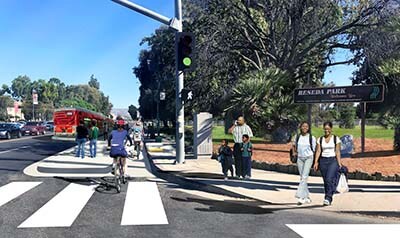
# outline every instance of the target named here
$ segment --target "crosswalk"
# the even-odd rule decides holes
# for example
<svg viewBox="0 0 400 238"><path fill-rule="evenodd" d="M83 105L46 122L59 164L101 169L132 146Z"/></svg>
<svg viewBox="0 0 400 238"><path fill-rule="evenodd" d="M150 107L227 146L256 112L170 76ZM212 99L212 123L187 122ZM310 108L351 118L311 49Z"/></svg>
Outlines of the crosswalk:
<svg viewBox="0 0 400 238"><path fill-rule="evenodd" d="M95 193L96 184L85 185L76 183L70 183L41 207L32 214L26 219L21 222L17 229L56 227L69 227L73 225L79 215L89 202ZM156 182L129 182L128 185L120 223L121 226L138 225L167 225L168 221ZM29 191L37 189L43 182L36 182L22 181L20 182L12 182L0 187L0 209L15 199L25 194Z"/></svg>

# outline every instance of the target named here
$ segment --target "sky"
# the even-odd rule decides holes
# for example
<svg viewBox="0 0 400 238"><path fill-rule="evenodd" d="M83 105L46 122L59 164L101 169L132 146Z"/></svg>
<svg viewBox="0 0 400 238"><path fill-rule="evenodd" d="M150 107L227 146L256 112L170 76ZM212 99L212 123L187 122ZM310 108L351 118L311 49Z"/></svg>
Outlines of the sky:
<svg viewBox="0 0 400 238"><path fill-rule="evenodd" d="M0 85L5 84L10 85L12 80L20 75L27 75L33 80L56 77L67 84L86 84L93 73L100 83L100 89L109 97L115 108L127 108L130 104L138 106L139 90L140 85L132 72L132 68L138 65L139 51L147 46L140 46L141 39L153 33L162 24L158 22L108 0L0 0ZM348 79L355 68L351 66L336 66L328 69L324 80L328 82L333 81L339 86L352 84ZM133 2L153 10L165 16L170 17L174 16L174 0L130 0ZM346 52L338 52L337 59L346 57Z"/></svg>

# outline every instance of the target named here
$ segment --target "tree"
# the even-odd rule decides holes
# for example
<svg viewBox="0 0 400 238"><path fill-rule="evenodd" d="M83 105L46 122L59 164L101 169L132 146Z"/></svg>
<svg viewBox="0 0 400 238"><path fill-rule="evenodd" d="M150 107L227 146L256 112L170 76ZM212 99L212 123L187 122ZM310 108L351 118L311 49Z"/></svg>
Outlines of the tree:
<svg viewBox="0 0 400 238"><path fill-rule="evenodd" d="M19 76L12 81L11 89L13 98L19 100L25 100L29 94L30 96L31 94L31 81L29 77L25 75L26 76Z"/></svg>
<svg viewBox="0 0 400 238"><path fill-rule="evenodd" d="M274 129L283 128L287 131L290 131L292 122L298 120L298 112L295 105L292 102L291 97L282 93L288 81L288 75L287 73L276 68L268 68L270 69L255 72L244 76L233 90L232 97L230 98L230 102L224 111L237 110L246 118L248 118L247 122L253 129L256 135L261 136L265 135L267 122L273 124Z"/></svg>
<svg viewBox="0 0 400 238"><path fill-rule="evenodd" d="M395 131L400 131L400 71L400 3L397 1L388 1L391 8L383 10L379 16L380 20L378 24L359 34L357 41L361 46L364 60L359 63L359 68L353 78L353 84L364 84L383 83L385 86L385 98L383 103L375 104L369 104L367 109L368 113L379 113L383 124L388 127L397 128ZM400 136L395 136L394 145L400 145Z"/></svg>
<svg viewBox="0 0 400 238"><path fill-rule="evenodd" d="M356 126L355 125L354 121L356 118L356 110L357 110L352 103L348 104L341 104L340 107L340 123L339 125L341 128L352 129Z"/></svg>
<svg viewBox="0 0 400 238"><path fill-rule="evenodd" d="M9 96L0 95L0 121L6 121L8 119L7 108L8 107L12 107L13 105L13 101L11 97Z"/></svg>
<svg viewBox="0 0 400 238"><path fill-rule="evenodd" d="M175 76L174 49L174 33L165 27L160 27L149 37L144 38L140 44L148 44L148 49L142 50L139 56L139 66L132 68L141 85L139 89L140 90L139 105L139 110L142 117L147 120L156 118L157 102L159 99L159 92L163 90L166 94L166 100L160 102L159 112L161 120L168 121L175 121L175 84L174 80Z"/></svg>
<svg viewBox="0 0 400 238"><path fill-rule="evenodd" d="M9 85L3 84L0 90L0 96L3 96L5 94L11 94L11 91L9 87L7 86Z"/></svg>
<svg viewBox="0 0 400 238"><path fill-rule="evenodd" d="M100 84L93 74L91 76L88 84L90 85L88 86L98 89L100 89Z"/></svg>
<svg viewBox="0 0 400 238"><path fill-rule="evenodd" d="M132 105L130 105L128 109L128 111L132 119L132 120L136 120L137 118L137 114L138 110L136 106Z"/></svg>

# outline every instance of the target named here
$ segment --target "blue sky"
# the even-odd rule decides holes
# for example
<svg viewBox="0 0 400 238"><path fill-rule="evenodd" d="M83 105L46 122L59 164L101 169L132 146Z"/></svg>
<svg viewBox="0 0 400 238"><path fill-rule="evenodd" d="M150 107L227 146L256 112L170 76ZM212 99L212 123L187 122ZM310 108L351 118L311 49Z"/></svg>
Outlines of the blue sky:
<svg viewBox="0 0 400 238"><path fill-rule="evenodd" d="M126 108L131 104L138 105L139 83L132 73L132 68L138 64L138 56L140 51L145 46L139 46L141 39L151 34L161 24L155 21L114 3L109 0L0 0L0 85L5 83L10 85L11 81L19 75L27 75L33 80L57 77L67 84L83 84L88 82L91 74L95 75L99 81L103 92L109 96L115 108ZM134 0L133 2L149 8L169 17L174 15L174 0ZM330 69L325 78L329 82L334 80L337 85L347 85L351 83L348 79L355 67L338 66ZM340 52L338 58L344 57L346 53Z"/></svg>

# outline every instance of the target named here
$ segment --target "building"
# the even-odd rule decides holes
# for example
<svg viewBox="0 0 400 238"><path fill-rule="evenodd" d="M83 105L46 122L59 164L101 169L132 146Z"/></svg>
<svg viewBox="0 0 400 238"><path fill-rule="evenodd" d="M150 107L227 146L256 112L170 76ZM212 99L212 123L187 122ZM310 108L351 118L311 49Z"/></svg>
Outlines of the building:
<svg viewBox="0 0 400 238"><path fill-rule="evenodd" d="M7 115L10 121L12 121L25 120L24 115L22 112L22 107L21 109L22 102L16 101L14 101L14 107L7 107Z"/></svg>

